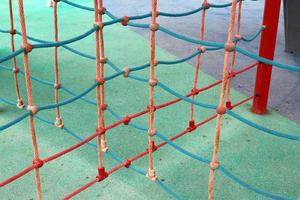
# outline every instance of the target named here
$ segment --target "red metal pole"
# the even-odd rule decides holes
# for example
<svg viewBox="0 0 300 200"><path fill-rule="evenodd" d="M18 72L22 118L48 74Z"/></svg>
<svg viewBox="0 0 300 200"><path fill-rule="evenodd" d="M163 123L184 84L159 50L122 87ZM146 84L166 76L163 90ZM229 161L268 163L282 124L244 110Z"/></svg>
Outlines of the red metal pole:
<svg viewBox="0 0 300 200"><path fill-rule="evenodd" d="M260 43L259 56L267 58L273 60L275 51L277 34L279 19L281 0L265 0L265 5L264 12L263 23L266 27L262 34ZM252 111L257 114L263 114L267 112L267 108L268 100L270 85L272 70L272 66L263 63L259 63L258 65L256 79L254 94L255 96L253 103Z"/></svg>

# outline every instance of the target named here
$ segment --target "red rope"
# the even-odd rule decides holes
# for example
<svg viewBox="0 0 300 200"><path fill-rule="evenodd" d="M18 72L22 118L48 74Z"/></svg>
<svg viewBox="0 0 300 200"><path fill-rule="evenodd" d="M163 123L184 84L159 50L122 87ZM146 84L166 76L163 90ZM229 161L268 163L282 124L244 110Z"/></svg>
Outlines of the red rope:
<svg viewBox="0 0 300 200"><path fill-rule="evenodd" d="M17 64L16 57L13 57L13 63L14 81L16 90L17 100L17 106L22 109L25 106L22 99L20 92L18 77L19 67L18 69ZM11 42L11 51L14 52L15 52L14 35L16 34L16 30L14 27L14 20L13 13L12 0L8 0L9 4L10 22L10 26Z"/></svg>
<svg viewBox="0 0 300 200"><path fill-rule="evenodd" d="M95 138L100 134L96 132L89 137L78 143L64 150L44 159L43 160L44 163L47 163L56 159L76 149L89 142ZM247 66L242 69L227 77L228 79L233 77L234 75L238 75L247 71L253 68L258 64L254 63L248 66ZM178 98L171 101L156 106L156 110L158 110L176 103L182 101L182 99ZM199 89L198 90L199 93L203 92L222 83L222 79L217 81L209 85ZM141 116L149 112L149 109L146 109L146 110L133 114L127 116L130 120ZM124 123L124 119L122 119L110 125L105 128L106 132ZM148 150L147 152L143 152L139 155L130 159L132 161L137 160L140 156L144 156L148 154ZM1 187L5 186L8 179L0 183L0 187ZM192 91L186 95L186 97L190 97L192 95ZM20 177L24 175L26 174L19 176L19 174L14 175ZM233 105L234 108L238 105ZM156 146L158 147L162 144L160 144ZM196 127L199 125L195 125ZM11 182L14 180L10 181Z"/></svg>
<svg viewBox="0 0 300 200"><path fill-rule="evenodd" d="M33 112L35 108L32 95L32 91L30 75L30 68L29 63L28 54L31 48L29 47L32 46L28 43L27 38L25 19L24 12L23 4L23 0L18 0L19 11L20 21L22 33L22 40L25 51L23 57L24 67L25 79L27 91L28 107L30 111L31 109L31 114L29 118L29 124L31 132L32 142L34 157L34 161L39 160L39 156L38 147L36 136L34 121L34 112ZM38 199L41 200L42 198L41 183L40 178L39 169L37 166L35 169L35 176L36 184Z"/></svg>
<svg viewBox="0 0 300 200"><path fill-rule="evenodd" d="M67 196L63 198L63 200L67 200L70 199L81 192L85 190L99 181L98 180L97 178L93 180L87 184L80 188L74 191Z"/></svg>
<svg viewBox="0 0 300 200"><path fill-rule="evenodd" d="M143 152L142 152L131 158L127 159L122 163L114 167L110 170L109 169L108 174L112 174L124 167L128 168L133 162L149 154L151 154L150 153L149 149L148 149ZM194 129L193 130L187 129L174 136L169 139L170 141L174 141L198 128L203 125L216 118L218 114L214 114L203 121L196 124ZM100 180L97 178L77 189L68 195L64 198L62 199L66 200L71 198L83 191L87 189L93 185L98 182L100 182L105 179ZM253 98L253 96L245 99L238 103L233 105L233 108L237 107L239 105L248 101ZM151 153L153 153L167 144L167 142L163 142L155 146L155 150Z"/></svg>
<svg viewBox="0 0 300 200"><path fill-rule="evenodd" d="M30 166L23 170L17 174L11 177L0 183L0 188L12 182L25 175L32 171L34 169L34 165L30 165Z"/></svg>

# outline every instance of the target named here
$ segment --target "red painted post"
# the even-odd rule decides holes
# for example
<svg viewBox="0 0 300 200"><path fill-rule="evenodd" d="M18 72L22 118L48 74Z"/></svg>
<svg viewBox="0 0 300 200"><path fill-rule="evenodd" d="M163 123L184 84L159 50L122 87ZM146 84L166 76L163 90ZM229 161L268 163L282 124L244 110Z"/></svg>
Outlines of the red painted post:
<svg viewBox="0 0 300 200"><path fill-rule="evenodd" d="M263 30L260 43L259 56L267 58L273 60L275 51L277 34L279 19L281 0L265 0L265 6L264 11L263 24L267 27ZM253 103L252 111L257 114L263 114L267 112L267 108L268 100L270 85L272 70L272 66L263 63L259 63L258 65L256 79L254 94L255 96Z"/></svg>

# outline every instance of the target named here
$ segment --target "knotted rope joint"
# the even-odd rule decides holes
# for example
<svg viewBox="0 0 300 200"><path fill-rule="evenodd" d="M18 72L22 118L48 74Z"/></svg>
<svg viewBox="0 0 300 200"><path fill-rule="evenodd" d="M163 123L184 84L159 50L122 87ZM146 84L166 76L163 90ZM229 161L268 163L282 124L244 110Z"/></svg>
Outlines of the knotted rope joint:
<svg viewBox="0 0 300 200"><path fill-rule="evenodd" d="M98 127L96 130L97 134L100 135L104 135L106 131L107 130L103 127Z"/></svg>
<svg viewBox="0 0 300 200"><path fill-rule="evenodd" d="M130 19L128 16L123 16L122 19L121 23L123 26L127 26Z"/></svg>
<svg viewBox="0 0 300 200"><path fill-rule="evenodd" d="M226 107L222 105L219 105L216 110L216 113L220 115L222 115L226 113Z"/></svg>
<svg viewBox="0 0 300 200"><path fill-rule="evenodd" d="M110 175L106 172L104 167L99 167L98 170L98 176L96 178L98 179L98 183L99 182L105 179Z"/></svg>
<svg viewBox="0 0 300 200"><path fill-rule="evenodd" d="M148 135L151 136L157 135L156 134L156 129L154 127L153 129L149 129L148 131Z"/></svg>
<svg viewBox="0 0 300 200"><path fill-rule="evenodd" d="M27 54L31 52L33 48L33 46L29 43L24 43L26 44L22 44L22 46L24 49L24 53Z"/></svg>
<svg viewBox="0 0 300 200"><path fill-rule="evenodd" d="M43 166L44 162L42 160L38 159L34 159L32 162L32 163L35 169L36 168L41 168Z"/></svg>
<svg viewBox="0 0 300 200"><path fill-rule="evenodd" d="M38 111L39 111L37 106L33 105L30 106L29 104L27 107L27 110L31 113L29 114L34 115L38 113Z"/></svg>

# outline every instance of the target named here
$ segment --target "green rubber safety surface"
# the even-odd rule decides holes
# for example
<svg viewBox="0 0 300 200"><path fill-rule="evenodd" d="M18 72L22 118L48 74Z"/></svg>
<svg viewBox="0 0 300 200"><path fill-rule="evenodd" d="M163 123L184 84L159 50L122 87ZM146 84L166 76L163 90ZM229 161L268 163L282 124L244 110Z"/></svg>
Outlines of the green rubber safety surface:
<svg viewBox="0 0 300 200"><path fill-rule="evenodd" d="M219 157L220 163L241 179L258 188L276 194L296 199L300 197L300 153L299 142L271 136L248 126L224 114ZM40 169L44 199L60 199L79 187L95 178L97 174L97 148L85 145L80 148L56 160L46 164ZM169 187L185 199L207 199L207 187L209 170L208 166L182 154L171 147L167 146L155 152L155 165L158 177ZM78 195L73 199L173 199L170 195L145 177L130 170L123 168L110 176L102 182L96 184ZM149 61L149 41L127 28L118 24L105 28L105 52L107 57L119 67L137 66ZM33 157L29 127L27 119L0 133L0 181L8 178L31 164ZM106 102L111 109L123 116L144 110L148 103L148 84L120 76L105 83ZM94 83L95 75L95 61L80 57L60 47L59 52L59 68L60 78L62 85L78 94ZM65 127L75 132L84 139L94 133L97 126L97 112L96 107L81 100L60 107ZM107 132L109 148L123 159L133 157L147 148L147 134L128 126L121 125ZM43 1L25 1L25 10L28 35L45 40L53 40L53 10L45 6ZM35 119L40 158L45 158L80 141L64 131ZM76 9L61 3L59 9L59 40L68 39L83 33L93 26L93 13ZM181 102L155 112L155 127L168 138L184 130L188 125L190 104ZM172 66L162 65L155 68L158 80L181 94L187 94L192 87L194 67L186 63ZM211 159L213 150L215 130L215 119L207 124L179 139L175 143L188 151ZM250 112L251 102L247 102L234 110L244 117L266 127L295 135L299 134L299 125L271 110L265 115L259 116ZM238 185L217 171L215 178L215 199L267 199ZM33 76L53 82L54 78L53 65L53 48L34 50L29 54L30 69ZM34 172L31 173L0 189L0 199L36 199ZM32 81L34 101L37 106L54 103L54 91L52 87ZM16 101L12 72L0 70L0 97ZM0 102L0 124L4 124L21 115L24 111ZM95 54L94 33L92 35L69 46L86 53ZM220 86L197 95L197 101L217 105L219 98ZM0 7L0 29L9 29L8 6L3 2ZM158 87L155 91L155 103L159 104L175 98ZM9 34L0 34L0 55L9 54ZM202 121L216 111L196 107L196 122ZM174 60L178 58L158 47L156 57L160 60ZM55 118L55 109L39 112L38 116L54 122ZM200 87L213 83L216 79L200 72ZM146 172L149 160L145 157L132 164ZM131 121L147 128L149 117L145 115ZM119 164L105 154L104 161L107 170ZM22 96L26 103L26 91L24 77L20 75L20 81ZM246 97L232 89L233 102L238 102ZM107 112L105 116L107 126L118 120ZM115 73L107 64L104 71L107 76ZM72 97L62 90L59 98L63 100ZM16 29L20 30L17 14L18 10L14 8ZM148 77L149 69L133 73ZM90 99L95 99L95 90L86 95ZM20 37L16 35L16 48L21 45ZM22 70L22 56L18 56L18 64ZM8 61L1 64L12 68L12 62ZM82 0L75 3L87 3Z"/></svg>

